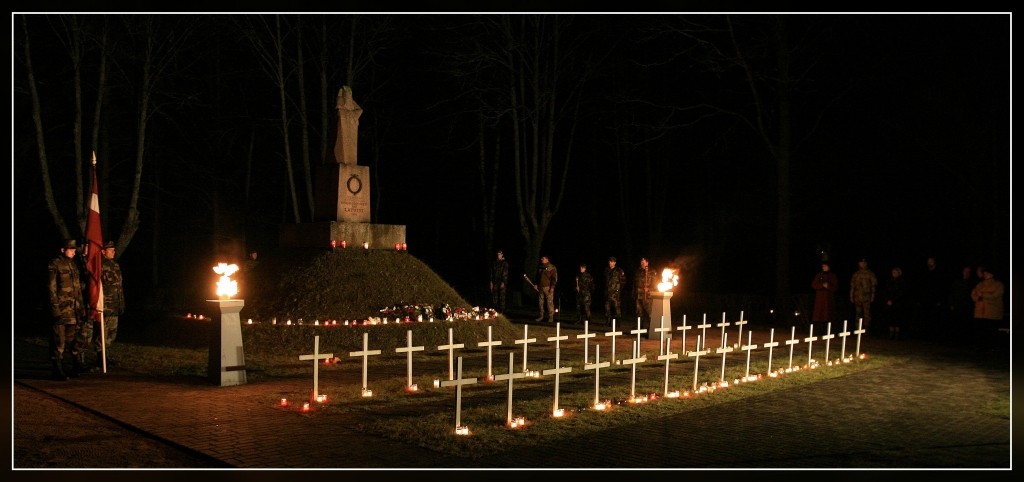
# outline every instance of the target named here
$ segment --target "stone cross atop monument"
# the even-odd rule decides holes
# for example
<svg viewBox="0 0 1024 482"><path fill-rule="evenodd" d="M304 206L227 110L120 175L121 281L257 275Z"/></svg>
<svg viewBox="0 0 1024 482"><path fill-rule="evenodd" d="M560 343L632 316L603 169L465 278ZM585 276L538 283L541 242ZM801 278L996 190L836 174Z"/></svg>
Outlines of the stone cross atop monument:
<svg viewBox="0 0 1024 482"><path fill-rule="evenodd" d="M336 101L336 108L338 119L338 133L334 153L336 162L340 164L358 164L357 155L358 131L358 120L362 113L362 109L354 100L350 86L343 86L338 93Z"/></svg>

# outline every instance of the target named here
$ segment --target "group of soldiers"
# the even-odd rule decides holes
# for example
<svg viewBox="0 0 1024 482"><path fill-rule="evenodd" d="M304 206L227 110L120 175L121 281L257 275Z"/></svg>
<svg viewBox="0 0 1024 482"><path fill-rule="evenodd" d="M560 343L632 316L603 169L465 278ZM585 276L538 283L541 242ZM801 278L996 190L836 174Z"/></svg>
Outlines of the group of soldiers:
<svg viewBox="0 0 1024 482"><path fill-rule="evenodd" d="M88 302L90 277L86 264L88 246L80 254L76 239L67 239L60 248L61 254L49 262L49 290L52 319L50 342L50 349L53 379L64 381L81 373L101 368L103 363L100 351L110 347L117 335L118 319L125 306L121 268L115 259L116 247L111 240L102 246L101 278L103 297L102 325L104 329L102 333L93 330L94 316ZM91 350L96 351L97 357L94 363L86 364L86 354Z"/></svg>
<svg viewBox="0 0 1024 482"><path fill-rule="evenodd" d="M554 299L558 276L557 269L546 255L541 257L536 284L524 274L526 280L538 294L538 316L535 321L547 321L553 324L555 311ZM622 318L622 294L627 284L627 276L624 270L617 265L617 258L613 256L608 258L608 264L604 271L605 288L604 295L604 313L606 320ZM645 324L650 322L650 294L652 285L660 278L650 270L648 260L642 257L633 277L635 315ZM595 288L594 276L588 271L587 263L580 263L578 273L575 278L575 292L578 323L592 319L591 305ZM508 263L500 249L490 269L490 280L489 284L493 306L501 313L505 312L509 269Z"/></svg>

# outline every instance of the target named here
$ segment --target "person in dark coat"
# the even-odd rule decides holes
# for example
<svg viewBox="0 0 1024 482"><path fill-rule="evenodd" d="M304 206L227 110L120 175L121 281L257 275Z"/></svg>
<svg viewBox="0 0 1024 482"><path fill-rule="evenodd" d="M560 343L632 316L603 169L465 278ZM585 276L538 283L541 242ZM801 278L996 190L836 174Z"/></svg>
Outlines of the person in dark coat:
<svg viewBox="0 0 1024 482"><path fill-rule="evenodd" d="M812 317L812 323L820 322L827 323L835 321L837 310L835 298L835 294L838 289L838 278L836 274L830 271L830 265L827 261L821 263L821 271L815 275L812 281L811 286L815 293Z"/></svg>

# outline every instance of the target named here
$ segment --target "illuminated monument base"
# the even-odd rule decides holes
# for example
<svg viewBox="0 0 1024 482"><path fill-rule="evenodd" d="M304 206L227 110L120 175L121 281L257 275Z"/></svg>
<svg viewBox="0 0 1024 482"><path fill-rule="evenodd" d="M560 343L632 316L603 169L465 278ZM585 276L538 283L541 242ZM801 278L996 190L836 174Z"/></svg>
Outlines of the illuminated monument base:
<svg viewBox="0 0 1024 482"><path fill-rule="evenodd" d="M336 249L342 249L342 241L345 241L346 249L363 249L364 242L369 249L394 249L395 244L406 244L406 225L391 225L368 223L358 223L338 221L317 222L282 225L279 232L279 242L281 247L294 248L319 248L330 249L332 240L336 242Z"/></svg>
<svg viewBox="0 0 1024 482"><path fill-rule="evenodd" d="M225 300L207 300L213 303L217 303L221 314L219 322L211 327L210 340L208 376L210 381L221 386L230 386L241 385L247 383L246 376L243 345L241 332L239 312L244 307L244 300L229 299Z"/></svg>

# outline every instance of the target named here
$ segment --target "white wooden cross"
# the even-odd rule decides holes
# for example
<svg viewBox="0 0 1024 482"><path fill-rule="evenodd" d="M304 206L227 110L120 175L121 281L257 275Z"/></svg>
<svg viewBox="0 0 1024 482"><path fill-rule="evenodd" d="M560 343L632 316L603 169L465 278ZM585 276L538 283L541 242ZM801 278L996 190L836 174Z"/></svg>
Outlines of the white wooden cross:
<svg viewBox="0 0 1024 482"><path fill-rule="evenodd" d="M770 333L770 341L762 346L769 349L768 364L767 373L770 374L772 373L771 368L773 356L773 347L779 346L779 342L774 342L774 328L771 328Z"/></svg>
<svg viewBox="0 0 1024 482"><path fill-rule="evenodd" d="M583 368L586 370L595 370L595 389L594 404L595 406L600 403L599 394L599 388L600 384L599 380L600 376L600 368L608 367L612 364L609 362L600 362L600 344L595 344L595 362L592 364L585 364Z"/></svg>
<svg viewBox="0 0 1024 482"><path fill-rule="evenodd" d="M665 352L664 348L666 347L665 340L666 336L665 335L666 332L672 332L671 323L669 323L669 326L664 326L664 317L663 315L657 329L656 327L654 331L660 333L659 352L659 356L664 354Z"/></svg>
<svg viewBox="0 0 1024 482"><path fill-rule="evenodd" d="M628 333L637 335L637 344L639 344L641 339L640 335L648 332L647 329L642 328L641 322L641 318L637 316L637 328Z"/></svg>
<svg viewBox="0 0 1024 482"><path fill-rule="evenodd" d="M439 350L448 350L449 354L448 356L449 362L449 380L453 380L453 353L454 349L459 349L464 348L464 344L453 344L453 329L449 327L448 332L448 345L441 345L436 348Z"/></svg>
<svg viewBox="0 0 1024 482"><path fill-rule="evenodd" d="M588 339L596 337L597 333L589 333L589 320L584 320L584 333L576 335L576 339L584 339L584 363L586 363L589 358L589 343Z"/></svg>
<svg viewBox="0 0 1024 482"><path fill-rule="evenodd" d="M670 360L679 358L677 353L671 353L670 347L671 343L671 335L669 335L665 338L664 347L664 352L657 357L657 360L665 360L665 368L663 392L663 396L668 395L668 386L669 374Z"/></svg>
<svg viewBox="0 0 1024 482"><path fill-rule="evenodd" d="M544 375L555 374L553 409L553 414L559 413L559 403L558 399L559 393L559 382L561 373L568 373L572 371L572 366L560 367L560 341L569 339L567 335L560 335L560 322L556 322L556 336L548 337L546 341L555 341L555 368L543 370L542 373Z"/></svg>
<svg viewBox="0 0 1024 482"><path fill-rule="evenodd" d="M808 366L809 368L812 361L812 352L813 342L819 338L813 336L813 322L809 326L809 336L802 340L808 342Z"/></svg>
<svg viewBox="0 0 1024 482"><path fill-rule="evenodd" d="M616 359L616 337L623 335L623 331L616 331L615 327L616 325L616 320L614 317L612 320L612 331L604 333L604 336L611 336L611 363L617 364L620 363Z"/></svg>
<svg viewBox="0 0 1024 482"><path fill-rule="evenodd" d="M725 328L731 324L726 321L726 314L724 311L722 314L722 322L716 325L716 326L721 327L721 337L723 341L723 347L724 345L724 341L726 337Z"/></svg>
<svg viewBox="0 0 1024 482"><path fill-rule="evenodd" d="M785 342L790 347L789 356L789 369L791 369L792 365L794 345L800 341L795 338L795 325L793 325L791 333L791 338Z"/></svg>
<svg viewBox="0 0 1024 482"><path fill-rule="evenodd" d="M701 350L701 342L702 340L701 335L698 335L697 342L695 350L687 353L687 356L693 357L695 358L694 373L693 386L693 390L696 391L697 387L698 374L699 364L699 356L707 354L710 352L707 350Z"/></svg>
<svg viewBox="0 0 1024 482"><path fill-rule="evenodd" d="M508 373L503 375L497 375L493 378L497 381L508 380L507 411L507 418L506 423L511 425L512 419L513 382L514 379L523 378L527 376L527 372L514 372L514 353L509 352Z"/></svg>
<svg viewBox="0 0 1024 482"><path fill-rule="evenodd" d="M362 373L362 389L365 394L367 390L367 368L368 356L381 354L381 350L368 350L368 333L364 331L363 338L363 350L361 351L350 352L348 356L353 357L360 356L363 358Z"/></svg>
<svg viewBox="0 0 1024 482"><path fill-rule="evenodd" d="M831 333L831 322L827 322L827 333L820 338L826 342L826 348L824 360L827 362L829 361L830 341L835 335Z"/></svg>
<svg viewBox="0 0 1024 482"><path fill-rule="evenodd" d="M462 379L462 359L461 355L458 359L458 378L452 380L439 382L441 387L456 386L456 414L455 427L457 434L461 429L465 429L461 423L461 407L462 389L463 385L477 384L477 378Z"/></svg>
<svg viewBox="0 0 1024 482"><path fill-rule="evenodd" d="M407 330L407 343L406 347L399 347L394 350L398 353L407 353L407 388L410 388L414 386L412 382L412 353L416 351L422 351L426 348L423 346L412 346L412 330Z"/></svg>
<svg viewBox="0 0 1024 482"><path fill-rule="evenodd" d="M702 342L706 345L707 336L706 335L706 329L712 326L711 324L707 323L707 316L705 312L703 315L703 323L695 327L702 329L701 337L704 341ZM696 349L698 350L705 347L697 345Z"/></svg>
<svg viewBox="0 0 1024 482"><path fill-rule="evenodd" d="M313 360L313 385L312 400L317 400L319 395L318 388L318 360L333 358L333 353L327 353L323 354L319 353L319 337L318 335L314 337L314 353L309 355L299 355L298 358L300 361L309 360Z"/></svg>
<svg viewBox="0 0 1024 482"><path fill-rule="evenodd" d="M740 319L734 323L739 329L737 339L740 342L742 342L742 337L743 325L749 323L744 319L744 311L741 311Z"/></svg>
<svg viewBox="0 0 1024 482"><path fill-rule="evenodd" d="M716 354L721 353L722 355L722 367L721 371L720 382L724 382L724 377L726 361L726 354L733 351L733 347L728 345L727 340L727 333L723 333L722 346L716 350Z"/></svg>
<svg viewBox="0 0 1024 482"><path fill-rule="evenodd" d="M527 323L524 327L524 335L522 339L518 339L513 342L516 344L523 344L523 372L528 372L527 359L527 348L529 343L537 342L537 338L528 338L528 329L529 325Z"/></svg>
<svg viewBox="0 0 1024 482"><path fill-rule="evenodd" d="M640 342L638 341L633 344L632 358L623 360L622 365L632 365L630 397L631 400L635 398L635 389L636 367L637 364L646 362L646 355L639 357L639 350Z"/></svg>
<svg viewBox="0 0 1024 482"><path fill-rule="evenodd" d="M677 327L676 330L682 331L681 344L681 350L685 355L686 351L686 332L693 327L686 325L686 316L684 313L681 326Z"/></svg>
<svg viewBox="0 0 1024 482"><path fill-rule="evenodd" d="M848 320L844 320L843 326L843 330L839 334L842 341L841 346L841 359L845 361L845 351L846 339L851 333L847 329L847 324Z"/></svg>
<svg viewBox="0 0 1024 482"><path fill-rule="evenodd" d="M750 376L749 373L750 363L751 351L757 348L757 345L751 343L752 337L752 331L748 331L748 344L741 347L741 349L747 351L746 369L744 379L746 379Z"/></svg>
<svg viewBox="0 0 1024 482"><path fill-rule="evenodd" d="M481 347L487 346L487 380L493 380L494 378L492 370L492 346L499 346L503 343L499 340L492 340L492 326L488 326L488 342L478 342L476 346Z"/></svg>
<svg viewBox="0 0 1024 482"><path fill-rule="evenodd" d="M860 347L861 335L867 331L863 327L863 318L860 318L858 324L858 329L853 332L857 335L856 344L856 352L855 356L859 359L860 353Z"/></svg>

